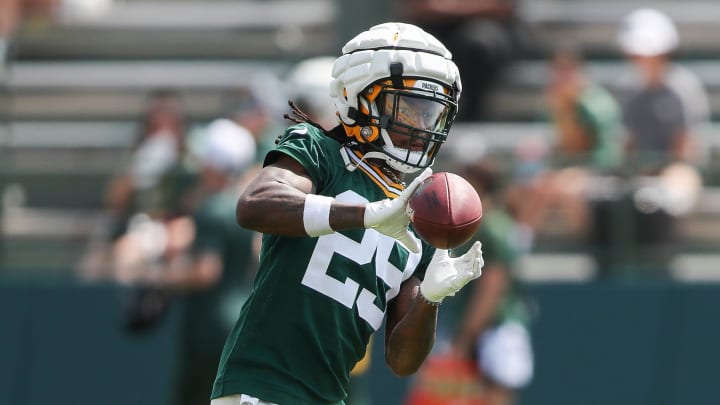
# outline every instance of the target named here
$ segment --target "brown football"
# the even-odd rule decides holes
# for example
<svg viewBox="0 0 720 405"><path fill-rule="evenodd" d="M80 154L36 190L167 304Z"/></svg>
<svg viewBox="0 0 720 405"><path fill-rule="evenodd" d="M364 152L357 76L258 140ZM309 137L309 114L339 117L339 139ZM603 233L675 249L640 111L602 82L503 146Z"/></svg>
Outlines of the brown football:
<svg viewBox="0 0 720 405"><path fill-rule="evenodd" d="M420 237L434 247L442 249L449 249L460 246L469 240L475 233L479 227L483 211L481 200L475 189L467 180L453 173L445 172L439 172L433 174L421 184L411 197L408 203L408 210L413 228Z"/></svg>

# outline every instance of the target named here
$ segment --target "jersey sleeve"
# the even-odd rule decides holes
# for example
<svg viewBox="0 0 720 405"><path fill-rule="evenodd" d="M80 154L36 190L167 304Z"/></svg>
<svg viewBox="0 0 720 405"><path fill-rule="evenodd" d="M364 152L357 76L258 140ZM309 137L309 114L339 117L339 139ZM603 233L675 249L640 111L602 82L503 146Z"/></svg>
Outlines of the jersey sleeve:
<svg viewBox="0 0 720 405"><path fill-rule="evenodd" d="M318 189L322 189L323 185L327 184L336 165L335 159L333 159L332 152L328 143L331 139L326 136L318 129L306 124L299 124L288 128L278 142L276 148L268 153L265 159L264 166L272 163L278 156L278 154L284 154L298 161L304 168Z"/></svg>

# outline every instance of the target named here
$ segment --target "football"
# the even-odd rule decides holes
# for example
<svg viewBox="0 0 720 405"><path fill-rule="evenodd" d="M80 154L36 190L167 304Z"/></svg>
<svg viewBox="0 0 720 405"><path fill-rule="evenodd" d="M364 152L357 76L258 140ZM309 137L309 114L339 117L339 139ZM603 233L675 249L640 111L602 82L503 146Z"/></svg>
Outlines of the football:
<svg viewBox="0 0 720 405"><path fill-rule="evenodd" d="M408 205L408 211L413 228L420 237L432 246L442 249L449 249L457 247L468 241L475 233L479 227L483 211L481 200L473 186L466 180L460 176L449 172L439 172L433 174L420 185L410 198Z"/></svg>

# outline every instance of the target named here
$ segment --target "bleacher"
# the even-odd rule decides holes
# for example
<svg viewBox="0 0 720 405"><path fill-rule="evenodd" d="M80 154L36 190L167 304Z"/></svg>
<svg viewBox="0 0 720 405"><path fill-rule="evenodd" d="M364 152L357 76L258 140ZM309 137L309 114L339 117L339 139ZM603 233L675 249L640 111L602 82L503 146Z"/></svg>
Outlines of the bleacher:
<svg viewBox="0 0 720 405"><path fill-rule="evenodd" d="M91 231L101 219L103 190L110 176L117 171L136 131L145 96L155 88L177 88L185 103L190 120L204 122L220 114L222 92L230 87L249 86L261 75L282 76L292 63L309 56L337 54L337 48L345 39L337 21L347 3L330 0L202 1L165 1L117 0L106 14L90 15L67 12L51 23L26 25L17 36L13 62L4 77L11 98L10 121L4 131L0 127L0 191L3 197L4 267L22 270L52 266L66 272L77 261ZM524 1L522 14L536 43L533 51L509 71L504 82L492 95L489 123L458 123L444 153L509 151L519 143L531 140L549 144L553 141L552 129L545 121L543 90L549 72L545 61L552 44L571 38L576 39L587 57L589 75L616 91L618 75L627 68L615 47L614 36L620 16L643 3L639 1L559 0ZM677 2L662 0L654 3L677 19L682 41L681 61L700 76L710 93L713 118L720 118L720 43L714 40L720 32L715 16L720 15L720 5L710 1ZM700 138L709 160L703 172L708 186L694 213L680 225L688 245L705 248L720 241L716 225L720 219L716 155L720 156L720 126L713 124L701 129ZM561 249L533 262L546 270L570 259L576 276L584 259ZM693 267L709 265L685 258Z"/></svg>
<svg viewBox="0 0 720 405"><path fill-rule="evenodd" d="M60 13L60 20L53 24L28 27L18 36L22 44L17 56L22 59L60 60L69 58L94 60L101 59L219 59L231 58L253 60L286 59L327 52L335 48L335 37L331 34L335 28L336 2L331 0L211 1L188 1L116 0L109 9L80 12L69 10Z"/></svg>

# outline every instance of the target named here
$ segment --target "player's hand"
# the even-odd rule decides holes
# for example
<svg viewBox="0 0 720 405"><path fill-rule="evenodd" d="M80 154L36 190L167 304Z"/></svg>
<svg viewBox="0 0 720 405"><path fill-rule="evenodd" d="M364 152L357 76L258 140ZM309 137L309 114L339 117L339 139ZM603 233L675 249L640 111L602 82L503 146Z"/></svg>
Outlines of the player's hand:
<svg viewBox="0 0 720 405"><path fill-rule="evenodd" d="M383 234L391 237L397 240L413 253L418 253L422 250L418 239L409 231L408 227L410 219L406 211L406 208L410 197L421 183L432 175L432 170L428 167L410 183L396 199L385 199L380 201L369 203L365 206L364 221L365 228L372 228Z"/></svg>
<svg viewBox="0 0 720 405"><path fill-rule="evenodd" d="M435 254L426 272L425 277L420 286L420 293L428 300L434 302L439 302L447 296L452 296L470 281L480 276L482 267L485 264L482 256L482 245L480 241L476 241L466 253L457 258L450 258L446 249L437 249Z"/></svg>

